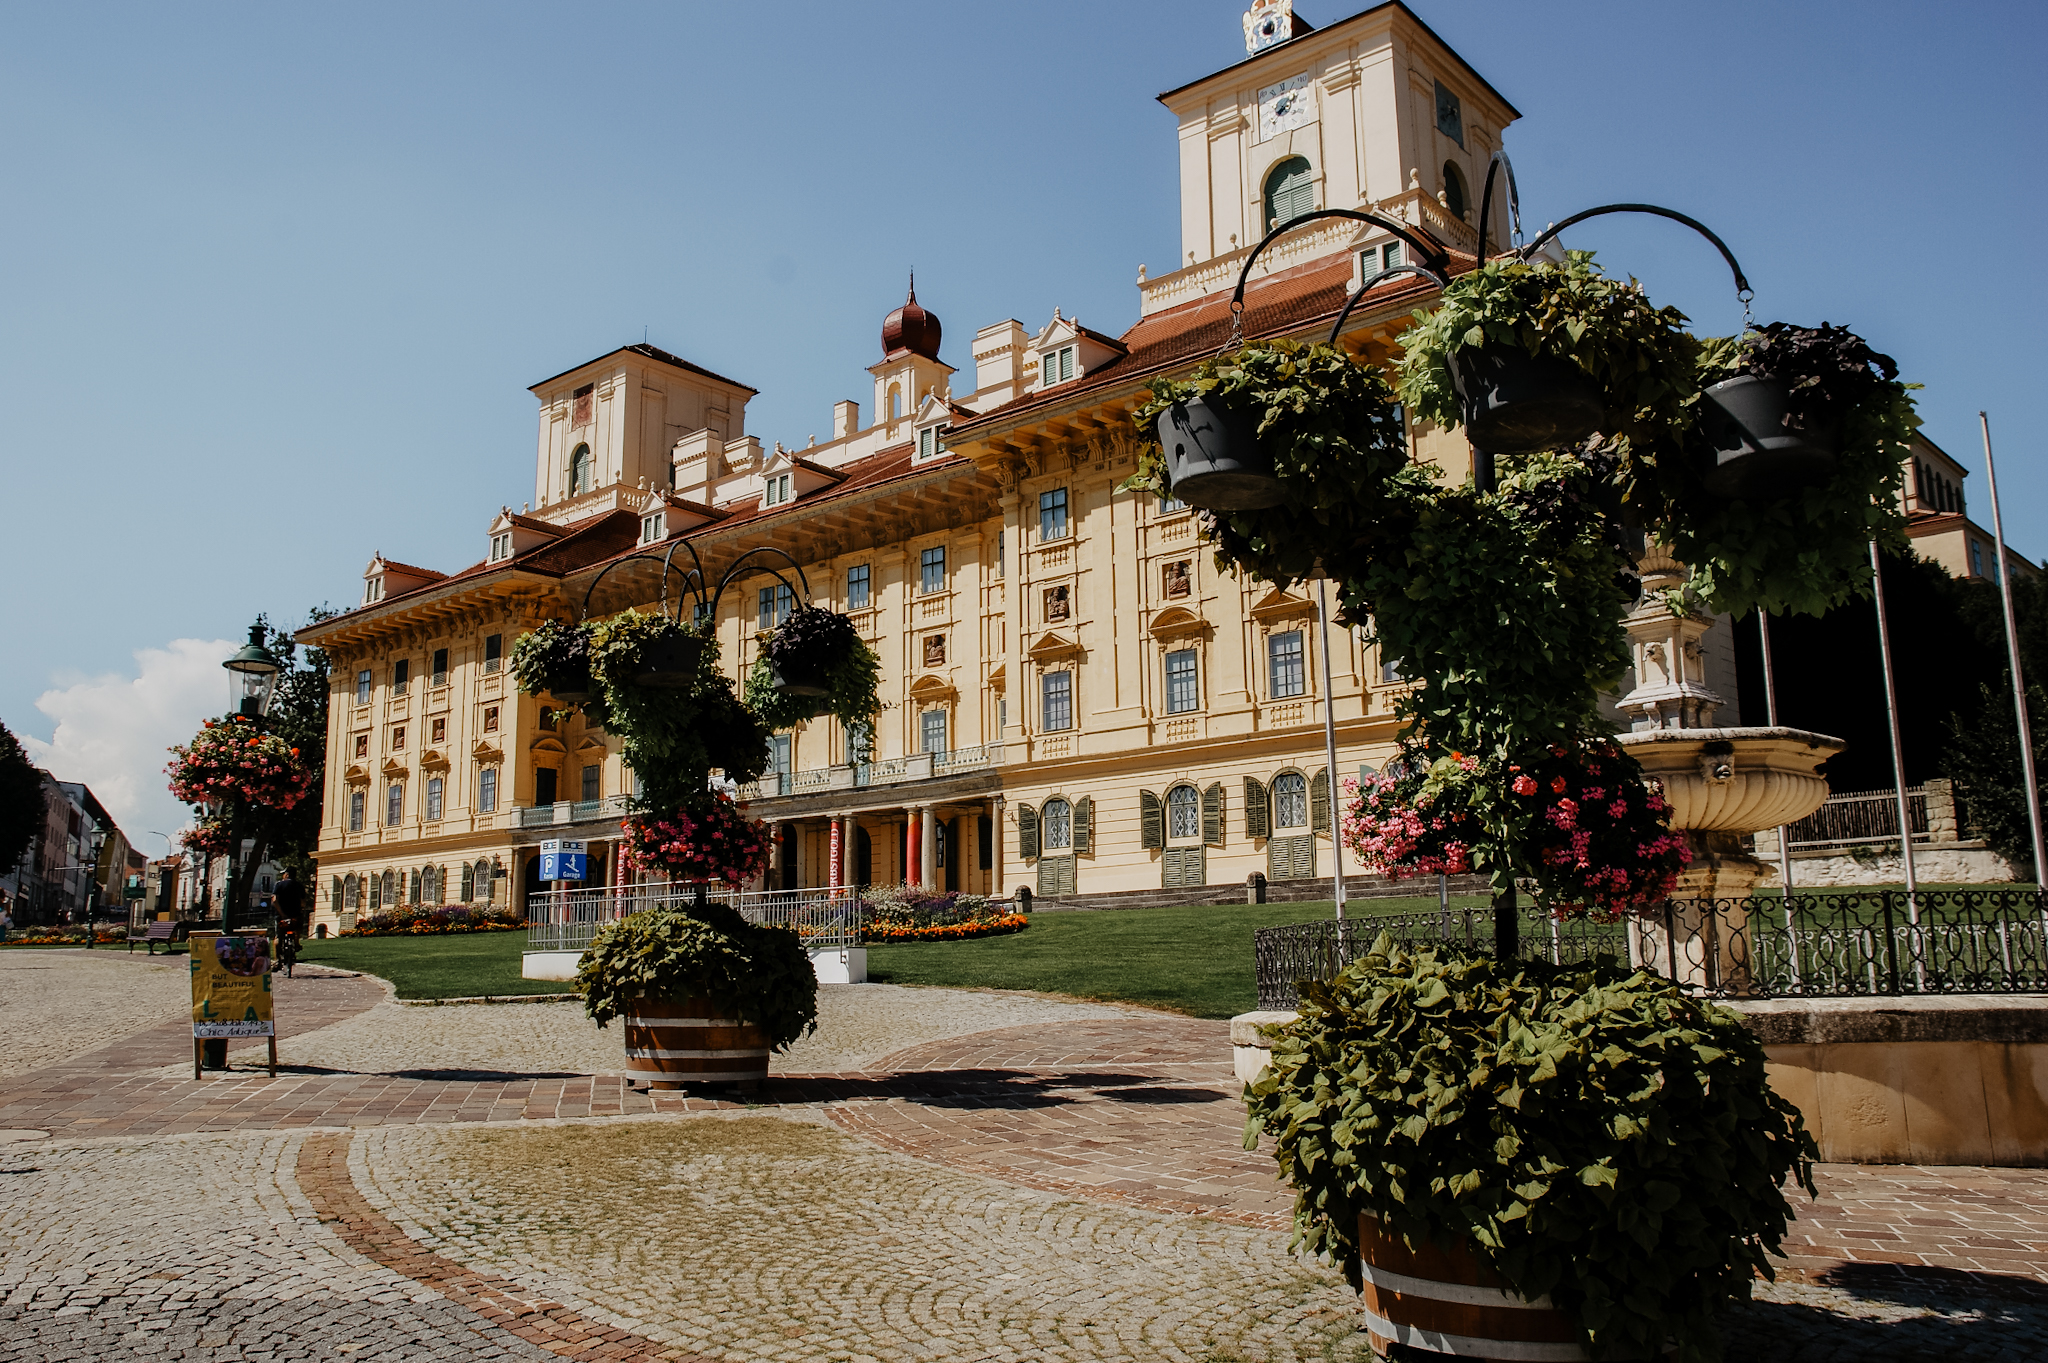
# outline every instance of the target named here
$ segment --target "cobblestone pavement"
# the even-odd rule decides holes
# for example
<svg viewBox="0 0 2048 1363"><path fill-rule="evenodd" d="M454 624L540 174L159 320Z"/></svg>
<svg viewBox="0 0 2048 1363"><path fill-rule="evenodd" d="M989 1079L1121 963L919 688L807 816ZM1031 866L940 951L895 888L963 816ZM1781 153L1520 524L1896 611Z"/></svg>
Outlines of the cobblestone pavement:
<svg viewBox="0 0 2048 1363"><path fill-rule="evenodd" d="M79 950L17 948L0 952L0 995L9 1013L36 1020L33 1026L0 1027L0 1075L14 1075L58 1064L102 1048L108 1041L190 1014L189 972L183 957L134 958L124 948Z"/></svg>
<svg viewBox="0 0 2048 1363"><path fill-rule="evenodd" d="M301 1057L383 1064L376 1074L306 1064L275 1079L245 1070L192 1082L182 1019L0 1084L0 1363L50 1358L925 1358L1152 1357L1228 1363L1236 1360L1359 1356L1355 1302L1326 1271L1286 1254L1288 1204L1266 1154L1244 1152L1225 1024L1052 1001L922 990L828 992L819 1056L863 1068L774 1078L746 1106L712 1097L646 1094L613 1075L543 1073L593 1032L571 1004L401 1009L372 978L304 973L279 985L279 1021ZM1731 1361L1768 1356L1778 1363L2048 1357L2048 1170L1825 1166L1818 1203L1800 1199L1782 1279L1726 1318Z"/></svg>

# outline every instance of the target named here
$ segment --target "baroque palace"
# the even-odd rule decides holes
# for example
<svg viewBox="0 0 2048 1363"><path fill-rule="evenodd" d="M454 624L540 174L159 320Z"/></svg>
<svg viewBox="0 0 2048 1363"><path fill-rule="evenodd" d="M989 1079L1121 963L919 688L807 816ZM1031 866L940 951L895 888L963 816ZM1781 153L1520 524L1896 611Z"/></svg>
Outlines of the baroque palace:
<svg viewBox="0 0 2048 1363"><path fill-rule="evenodd" d="M373 558L359 607L298 634L331 655L333 676L317 922L327 927L396 903L518 903L535 886L542 838L587 840L592 885L628 877L616 836L634 782L612 737L546 696L523 696L504 670L511 643L540 621L658 604L660 564L628 557L684 539L715 580L743 552L769 544L795 557L814 601L850 615L883 659L884 712L874 734L848 733L830 717L775 736L771 773L741 795L779 834L769 889L913 881L937 888L1064 897L1172 891L1180 903L1239 897L1253 873L1278 883L1333 874L1332 820L1342 780L1393 751L1401 680L1382 668L1362 632L1322 625L1314 585L1284 589L1217 572L1190 509L1116 488L1134 469L1132 413L1157 375L1185 373L1232 338L1231 294L1244 261L1269 225L1320 207L1375 209L1442 244L1459 270L1476 258L1477 190L1516 110L1401 3L1388 3L1313 30L1281 0L1260 0L1245 17L1246 59L1158 97L1178 122L1182 240L1177 269L1138 280L1138 321L1114 337L1056 309L1036 332L1008 319L974 333L967 373L942 360L940 320L910 297L884 320L868 419L854 400L834 404L830 440L794 450L747 433L748 385L647 344L626 346L533 385L538 411L534 501L479 523L473 564L451 573ZM1259 260L1244 301L1243 336L1321 338L1362 278L1401 261L1402 242L1378 227L1331 219L1279 240ZM1661 692L1736 702L1731 630L1719 620L1693 648L1633 680L1646 712ZM737 681L754 659L755 635L792 609L793 591L765 572L735 581L717 608L723 664ZM1377 364L1434 286L1406 274L1377 286L1350 315L1341 344ZM1465 440L1415 424L1410 449L1452 480L1469 475ZM1962 471L1928 445L1908 509L1954 517L1960 498L1921 489ZM1325 712L1335 720L1337 771L1325 760Z"/></svg>

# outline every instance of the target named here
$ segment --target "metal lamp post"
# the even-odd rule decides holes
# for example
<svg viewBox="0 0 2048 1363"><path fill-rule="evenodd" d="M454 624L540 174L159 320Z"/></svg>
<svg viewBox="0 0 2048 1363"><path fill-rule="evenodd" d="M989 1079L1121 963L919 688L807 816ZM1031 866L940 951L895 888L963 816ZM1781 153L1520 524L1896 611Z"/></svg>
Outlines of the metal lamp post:
<svg viewBox="0 0 2048 1363"><path fill-rule="evenodd" d="M270 706L282 662L264 646L268 629L260 622L250 626L248 643L221 664L230 672L237 706L236 713L261 727ZM230 828L228 881L221 909L221 927L223 932L230 930L230 914L238 908L246 889L241 882L241 812L238 804L229 813Z"/></svg>

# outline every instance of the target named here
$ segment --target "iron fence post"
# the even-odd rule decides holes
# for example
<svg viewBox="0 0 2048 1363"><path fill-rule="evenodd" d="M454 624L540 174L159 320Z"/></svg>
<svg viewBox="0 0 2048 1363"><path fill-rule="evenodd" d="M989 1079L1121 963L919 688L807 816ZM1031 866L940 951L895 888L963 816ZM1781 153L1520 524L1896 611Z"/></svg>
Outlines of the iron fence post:
<svg viewBox="0 0 2048 1363"><path fill-rule="evenodd" d="M1890 995L1899 994L1899 981L1896 937L1892 907L1892 891L1883 891L1880 898L1884 930L1885 952Z"/></svg>

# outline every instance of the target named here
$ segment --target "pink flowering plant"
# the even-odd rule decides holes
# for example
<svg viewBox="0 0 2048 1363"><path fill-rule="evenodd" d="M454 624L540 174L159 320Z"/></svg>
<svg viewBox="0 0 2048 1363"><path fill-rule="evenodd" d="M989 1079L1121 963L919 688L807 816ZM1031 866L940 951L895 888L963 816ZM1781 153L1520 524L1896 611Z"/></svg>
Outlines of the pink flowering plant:
<svg viewBox="0 0 2048 1363"><path fill-rule="evenodd" d="M1610 917L1649 910L1669 897L1689 857L1683 838L1668 827L1669 803L1632 757L1606 737L1586 736L1571 744L1555 743L1519 760L1494 766L1457 751L1433 758L1415 748L1362 785L1349 781L1341 830L1346 844L1372 872L1398 877L1491 871L1497 881L1519 876L1531 884L1536 902L1559 917Z"/></svg>
<svg viewBox="0 0 2048 1363"><path fill-rule="evenodd" d="M229 819L218 814L202 814L192 827L182 832L181 843L188 851L200 856L228 856L233 848L233 835Z"/></svg>
<svg viewBox="0 0 2048 1363"><path fill-rule="evenodd" d="M768 864L773 838L765 824L746 818L728 795L715 791L699 808L684 807L665 814L636 814L622 822L628 857L639 870L662 874L675 881L718 881L737 886L760 874Z"/></svg>
<svg viewBox="0 0 2048 1363"><path fill-rule="evenodd" d="M277 735L261 733L255 723L237 714L218 720L208 720L189 744L172 747L173 761L164 769L170 778L169 791L179 800L196 806L222 801L290 811L309 794L313 780L297 749Z"/></svg>

